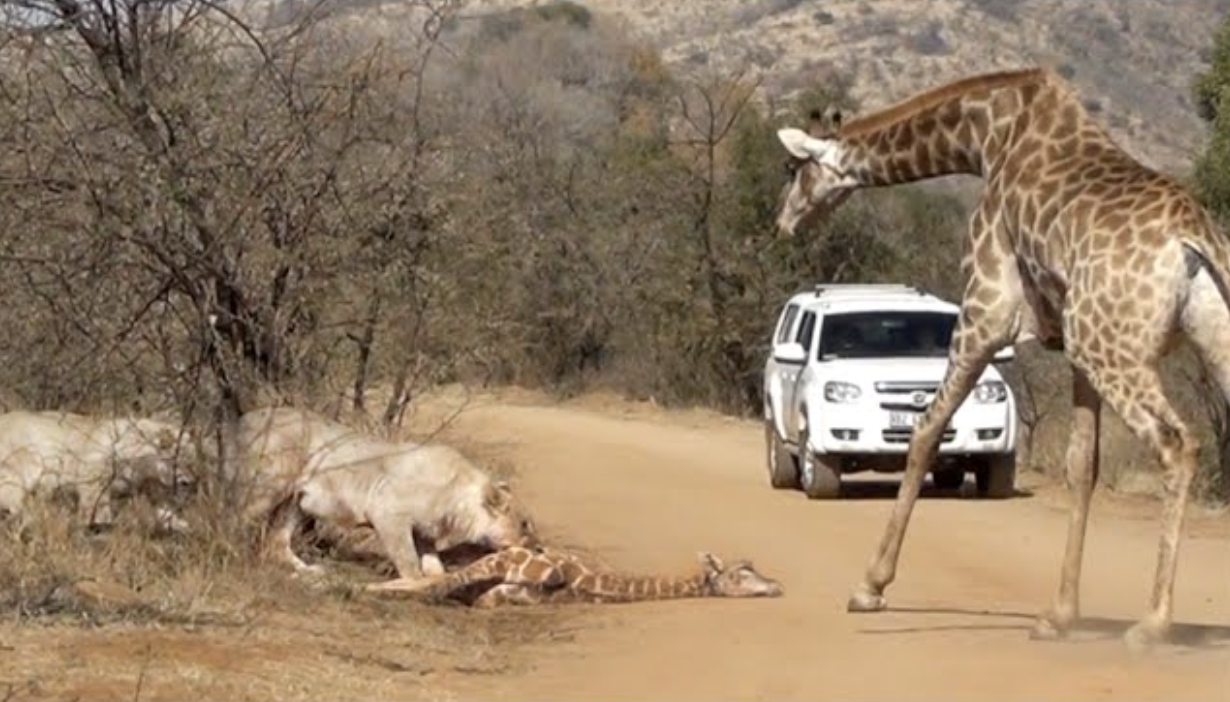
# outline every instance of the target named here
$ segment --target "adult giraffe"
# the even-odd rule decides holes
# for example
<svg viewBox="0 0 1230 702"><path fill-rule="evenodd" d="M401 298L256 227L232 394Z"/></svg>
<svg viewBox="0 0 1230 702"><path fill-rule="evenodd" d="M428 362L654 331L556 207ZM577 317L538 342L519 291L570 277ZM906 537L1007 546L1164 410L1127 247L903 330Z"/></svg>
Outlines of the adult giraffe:
<svg viewBox="0 0 1230 702"><path fill-rule="evenodd" d="M1200 205L1180 185L1132 159L1088 116L1073 88L1050 70L1035 69L974 76L918 94L896 105L851 121L813 119L808 131L783 128L778 136L793 158L793 176L782 197L777 223L781 235L792 236L801 221L833 208L852 191L960 173L981 176L986 188L971 218L961 266L966 285L950 351L950 368L934 401L920 419L909 448L906 469L887 528L863 580L849 599L849 611L877 611L885 608L884 590L893 580L910 515L942 431L997 349L1033 337L1052 350L1063 350L1072 365L1074 414L1066 460L1066 481L1073 501L1058 596L1037 619L1032 635L1039 638L1062 636L1079 616L1079 582L1089 503L1097 478L1097 439L1101 402L1108 402L1137 436L1153 447L1166 471L1160 545L1149 612L1125 634L1129 644L1141 645L1165 638L1172 622L1174 578L1188 493L1197 464L1197 442L1164 395L1157 364L1183 333L1192 341L1226 393L1230 391L1230 317L1226 284L1230 282L1230 247Z"/></svg>

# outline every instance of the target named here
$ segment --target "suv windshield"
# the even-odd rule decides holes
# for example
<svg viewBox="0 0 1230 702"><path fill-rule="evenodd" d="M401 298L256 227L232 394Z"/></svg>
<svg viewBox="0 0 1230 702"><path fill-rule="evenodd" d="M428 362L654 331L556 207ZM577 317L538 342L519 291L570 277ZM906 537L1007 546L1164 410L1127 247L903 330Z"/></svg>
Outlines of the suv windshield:
<svg viewBox="0 0 1230 702"><path fill-rule="evenodd" d="M937 312L878 311L874 312L827 314L823 319L817 357L820 361L841 358L875 358L899 356L924 357L945 357L957 318L956 314Z"/></svg>

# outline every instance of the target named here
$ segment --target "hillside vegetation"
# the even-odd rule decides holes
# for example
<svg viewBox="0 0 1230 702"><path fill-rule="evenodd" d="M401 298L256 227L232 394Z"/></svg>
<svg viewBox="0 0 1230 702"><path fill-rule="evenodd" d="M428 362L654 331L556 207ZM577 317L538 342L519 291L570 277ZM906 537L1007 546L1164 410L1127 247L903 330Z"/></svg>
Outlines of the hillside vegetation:
<svg viewBox="0 0 1230 702"><path fill-rule="evenodd" d="M447 0L255 3L227 13L208 3L120 3L73 14L71 2L0 0L7 12L0 61L0 309L7 334L0 341L0 386L8 406L175 414L216 436L216 426L259 404L284 401L374 419L375 426L395 431L421 390L446 382L522 384L566 393L601 385L670 405L703 405L751 417L761 412L760 375L769 330L782 299L816 281L909 281L955 300L963 284L954 274L969 203L934 188L904 187L857 195L831 220L791 240L774 237L771 218L785 175L775 128L833 103L857 112L966 71L1011 65L1064 31L1083 53L1052 54L1090 94L1130 149L1181 161L1201 130L1186 83L1213 44L1210 3L1055 3L859 2L464 4ZM1062 466L1067 404L1062 362L1024 349L1017 379L1033 463L1050 471ZM1187 411L1214 433L1220 407L1187 364L1174 369ZM1112 424L1104 449L1112 482L1119 468L1151 462ZM1206 452L1206 493L1222 489L1215 452ZM1135 37L1111 46L1110 34Z"/></svg>
<svg viewBox="0 0 1230 702"><path fill-rule="evenodd" d="M1230 5L1223 0L929 0L923 3L906 0L695 0L687 3L668 0L582 0L579 5L618 17L660 49L669 66L687 66L752 64L765 74L766 93L787 97L828 76L849 76L852 95L868 108L880 107L933 84L977 72L1039 64L1058 69L1087 96L1087 105L1103 118L1115 137L1136 155L1161 168L1178 172L1185 171L1205 131L1194 110L1190 90L1193 78L1206 66L1214 32ZM528 4L521 0L482 2L478 7Z"/></svg>

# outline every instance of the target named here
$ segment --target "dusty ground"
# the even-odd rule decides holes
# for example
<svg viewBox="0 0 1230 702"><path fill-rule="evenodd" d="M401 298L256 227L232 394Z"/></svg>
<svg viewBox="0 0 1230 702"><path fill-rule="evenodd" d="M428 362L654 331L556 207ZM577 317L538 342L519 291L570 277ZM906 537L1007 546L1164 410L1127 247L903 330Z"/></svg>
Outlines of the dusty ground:
<svg viewBox="0 0 1230 702"><path fill-rule="evenodd" d="M844 601L878 539L892 499L893 482L867 481L853 499L821 504L766 487L760 426L701 413L670 413L600 398L552 406L525 395L472 402L444 434L516 467L518 485L553 540L592 551L617 567L646 572L691 570L697 549L748 558L787 586L781 599L685 601L491 614L387 602L365 604L324 595L302 607L256 610L241 624L195 626L0 625L0 699L172 699L231 696L241 699L798 699L831 698L1060 699L1230 699L1230 521L1224 513L1199 512L1192 521L1182 555L1177 593L1178 643L1141 655L1126 651L1118 636L1144 608L1153 568L1156 506L1146 500L1101 496L1091 524L1084 593L1088 623L1070 642L1043 644L1026 638L1032 615L1053 594L1065 527L1062 490L1027 478L1028 494L1006 502L980 502L949 493L929 493L916 510L898 581L889 591L891 612L872 615L847 615ZM421 622L431 623L432 638L415 634Z"/></svg>

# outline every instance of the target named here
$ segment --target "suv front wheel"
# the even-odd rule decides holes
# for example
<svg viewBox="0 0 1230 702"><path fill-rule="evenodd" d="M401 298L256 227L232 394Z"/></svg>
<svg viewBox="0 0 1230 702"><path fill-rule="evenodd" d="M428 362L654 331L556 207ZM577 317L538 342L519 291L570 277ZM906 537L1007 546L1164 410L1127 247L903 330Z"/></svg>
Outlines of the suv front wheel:
<svg viewBox="0 0 1230 702"><path fill-rule="evenodd" d="M839 496L841 483L840 472L829 457L822 454L817 454L811 450L809 438L809 427L804 425L799 434L799 470L801 487L810 499L832 499Z"/></svg>
<svg viewBox="0 0 1230 702"><path fill-rule="evenodd" d="M1015 487L1016 467L1015 454L1010 454L989 457L975 472L978 494L982 497L993 499L1002 499L1012 497L1015 493Z"/></svg>
<svg viewBox="0 0 1230 702"><path fill-rule="evenodd" d="M765 434L767 467L771 486L776 489L798 489L800 485L799 480L798 467L795 459L786 448L775 427L772 417L765 419Z"/></svg>

